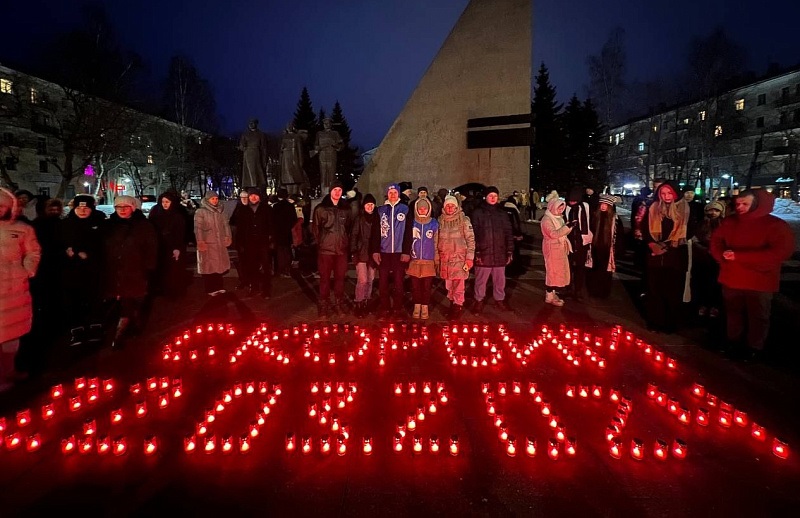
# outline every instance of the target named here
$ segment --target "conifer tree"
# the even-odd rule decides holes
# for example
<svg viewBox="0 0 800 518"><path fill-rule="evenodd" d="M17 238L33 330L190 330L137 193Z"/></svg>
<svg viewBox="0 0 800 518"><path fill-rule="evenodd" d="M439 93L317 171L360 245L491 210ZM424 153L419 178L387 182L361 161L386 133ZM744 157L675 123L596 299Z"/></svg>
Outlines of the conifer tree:
<svg viewBox="0 0 800 518"><path fill-rule="evenodd" d="M316 132L317 122L310 96L306 87L303 87L302 91L295 110L293 124L298 131L303 130L308 132L310 137Z"/></svg>
<svg viewBox="0 0 800 518"><path fill-rule="evenodd" d="M556 101L556 89L550 82L548 68L542 63L535 79L534 97L532 104L532 122L534 130L533 144L531 148L531 180L530 185L541 192L548 192L554 188L563 194L569 186L568 179L563 178L564 166L564 155L563 142L560 124L560 114L563 106Z"/></svg>
<svg viewBox="0 0 800 518"><path fill-rule="evenodd" d="M351 129L343 112L339 101L337 100L332 111L331 116L333 127L340 135L342 138L344 146L337 156L337 171L339 172L340 178L348 187L356 182L358 165L358 148L351 146Z"/></svg>

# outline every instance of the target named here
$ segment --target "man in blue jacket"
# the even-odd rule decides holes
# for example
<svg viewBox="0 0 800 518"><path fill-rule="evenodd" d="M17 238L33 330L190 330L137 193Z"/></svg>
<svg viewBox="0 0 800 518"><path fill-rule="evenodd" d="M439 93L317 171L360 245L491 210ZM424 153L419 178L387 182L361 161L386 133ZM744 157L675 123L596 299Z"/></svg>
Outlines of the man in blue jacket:
<svg viewBox="0 0 800 518"><path fill-rule="evenodd" d="M411 257L402 253L403 242L408 214L408 206L400 202L400 190L398 185L394 183L387 187L387 202L377 209L378 217L377 224L372 226L372 235L370 241L370 252L374 261L379 267L379 290L381 317L387 318L393 310L395 314L402 314L404 291L403 285L405 270ZM390 274L393 280L394 288L394 307L390 307L390 289L389 284Z"/></svg>

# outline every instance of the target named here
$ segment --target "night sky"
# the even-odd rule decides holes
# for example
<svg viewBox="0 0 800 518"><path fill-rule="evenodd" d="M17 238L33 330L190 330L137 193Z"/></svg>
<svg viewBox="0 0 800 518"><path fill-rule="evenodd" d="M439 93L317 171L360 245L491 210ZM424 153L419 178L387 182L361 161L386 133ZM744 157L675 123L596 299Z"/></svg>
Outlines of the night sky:
<svg viewBox="0 0 800 518"><path fill-rule="evenodd" d="M224 131L238 134L250 116L258 116L265 131L279 131L291 120L301 88L307 85L316 111L323 106L328 112L338 98L353 131L353 141L363 149L379 144L469 0L336 0L270 1L106 0L105 5L122 43L145 58L154 82L165 74L170 55L187 53L213 86ZM586 94L586 56L598 52L613 27L622 26L626 32L629 81L654 79L676 73L682 66L690 36L706 36L715 26L723 25L730 36L747 49L750 69L762 74L770 60L787 66L800 63L795 24L800 17L800 1L757 2L752 0L534 0L534 72L544 60L562 100ZM0 64L26 63L53 34L77 24L81 17L75 1L3 0L3 44L0 48Z"/></svg>

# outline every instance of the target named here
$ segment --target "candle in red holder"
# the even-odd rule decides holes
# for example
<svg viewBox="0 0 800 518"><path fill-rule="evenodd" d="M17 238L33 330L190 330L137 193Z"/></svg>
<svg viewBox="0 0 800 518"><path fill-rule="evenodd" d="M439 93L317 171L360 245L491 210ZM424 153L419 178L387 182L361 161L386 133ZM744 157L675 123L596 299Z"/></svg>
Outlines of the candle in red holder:
<svg viewBox="0 0 800 518"><path fill-rule="evenodd" d="M29 409L25 409L17 412L16 417L17 425L20 427L24 427L31 423L31 413Z"/></svg>
<svg viewBox="0 0 800 518"><path fill-rule="evenodd" d="M642 440L634 438L631 443L631 456L636 460L642 460L644 457L644 449Z"/></svg>
<svg viewBox="0 0 800 518"><path fill-rule="evenodd" d="M77 396L70 397L69 400L69 406L70 410L74 412L78 411L81 407L82 406L81 399L79 395L75 395Z"/></svg>
<svg viewBox="0 0 800 518"><path fill-rule="evenodd" d="M89 436L87 435L92 435L96 434L97 430L96 419L87 419L83 424L83 434Z"/></svg>
<svg viewBox="0 0 800 518"><path fill-rule="evenodd" d="M559 456L560 450L560 446L559 442L555 439L549 439L548 444L548 457L553 460L557 460Z"/></svg>
<svg viewBox="0 0 800 518"><path fill-rule="evenodd" d="M76 449L77 443L74 435L69 437L61 440L61 450L63 454L68 454L72 453ZM8 448L8 443L7 446Z"/></svg>
<svg viewBox="0 0 800 518"><path fill-rule="evenodd" d="M112 450L115 456L120 456L127 452L127 442L124 436L119 436L114 438L112 442Z"/></svg>
<svg viewBox="0 0 800 518"><path fill-rule="evenodd" d="M761 426L754 422L753 421L751 428L751 436L756 439L762 441L766 440L766 430Z"/></svg>
<svg viewBox="0 0 800 518"><path fill-rule="evenodd" d="M239 452L243 454L249 452L251 444L251 439L249 435L243 435L239 437Z"/></svg>
<svg viewBox="0 0 800 518"><path fill-rule="evenodd" d="M50 395L52 399L57 399L63 396L64 392L63 385L61 384L57 384L52 387L50 391Z"/></svg>
<svg viewBox="0 0 800 518"><path fill-rule="evenodd" d="M93 437L83 437L78 440L78 452L83 455L91 453L94 447L94 442Z"/></svg>
<svg viewBox="0 0 800 518"><path fill-rule="evenodd" d="M550 415L551 411L551 406L549 402L543 400L541 404L541 414L546 417Z"/></svg>
<svg viewBox="0 0 800 518"><path fill-rule="evenodd" d="M537 390L537 384L534 382L529 382L528 385L528 393L532 395L536 394Z"/></svg>
<svg viewBox="0 0 800 518"><path fill-rule="evenodd" d="M705 394L705 390L704 386L700 384L695 382L693 386L691 391L693 396L699 397L703 397Z"/></svg>
<svg viewBox="0 0 800 518"><path fill-rule="evenodd" d="M678 414L680 407L678 402L677 399L673 398L669 398L667 403L667 407L668 411L672 414Z"/></svg>
<svg viewBox="0 0 800 518"><path fill-rule="evenodd" d="M459 452L459 440L457 435L453 435L450 437L449 444L449 451L452 456L457 456Z"/></svg>
<svg viewBox="0 0 800 518"><path fill-rule="evenodd" d="M672 453L675 458L682 459L686 458L687 450L687 444L683 440L676 438L673 443L672 448Z"/></svg>
<svg viewBox="0 0 800 518"><path fill-rule="evenodd" d="M491 416L495 415L496 411L493 398L489 397L486 401L487 409L487 413Z"/></svg>
<svg viewBox="0 0 800 518"><path fill-rule="evenodd" d="M683 424L689 424L691 420L691 415L690 410L682 406L676 415L679 421Z"/></svg>
<svg viewBox="0 0 800 518"><path fill-rule="evenodd" d="M725 428L729 428L733 421L733 416L729 411L721 410L720 409L718 418L718 422L721 426Z"/></svg>
<svg viewBox="0 0 800 518"><path fill-rule="evenodd" d="M506 452L508 456L513 457L516 455L516 440L514 436L508 436L506 442Z"/></svg>
<svg viewBox="0 0 800 518"><path fill-rule="evenodd" d="M158 443L157 438L153 435L148 435L144 440L143 450L146 456L152 456L157 452L158 448Z"/></svg>
<svg viewBox="0 0 800 518"><path fill-rule="evenodd" d="M234 446L234 441L232 435L226 435L221 440L221 451L225 454L232 453Z"/></svg>
<svg viewBox="0 0 800 518"><path fill-rule="evenodd" d="M224 412L225 408L225 404L223 399L221 399L216 401L214 409L216 413L220 413Z"/></svg>
<svg viewBox="0 0 800 518"><path fill-rule="evenodd" d="M296 444L295 434L290 432L291 433L287 433L285 440L285 449L289 452L294 451Z"/></svg>
<svg viewBox="0 0 800 518"><path fill-rule="evenodd" d="M666 393L662 392L659 392L656 396L655 400L658 405L664 408L667 404L668 397Z"/></svg>
<svg viewBox="0 0 800 518"><path fill-rule="evenodd" d="M213 453L216 449L216 439L214 435L210 435L204 438L204 451L207 455Z"/></svg>
<svg viewBox="0 0 800 518"><path fill-rule="evenodd" d="M84 377L76 377L74 383L75 389L78 390L82 390L86 388L86 378Z"/></svg>
<svg viewBox="0 0 800 518"><path fill-rule="evenodd" d="M438 454L440 447L440 442L438 436L434 434L429 439L429 451L434 454Z"/></svg>
<svg viewBox="0 0 800 518"><path fill-rule="evenodd" d="M736 409L733 415L733 419L736 424L741 427L747 426L748 422L748 417L746 412Z"/></svg>
<svg viewBox="0 0 800 518"><path fill-rule="evenodd" d="M609 392L609 398L612 402L616 402L615 403L620 401L621 394L618 388L611 388Z"/></svg>
<svg viewBox="0 0 800 518"><path fill-rule="evenodd" d="M566 441L565 440L566 433L565 431L565 427L559 424L556 428L556 439L560 442Z"/></svg>
<svg viewBox="0 0 800 518"><path fill-rule="evenodd" d="M40 434L36 433L28 437L26 444L26 450L29 452L34 452L39 450L42 444Z"/></svg>
<svg viewBox="0 0 800 518"><path fill-rule="evenodd" d="M329 435L325 434L321 436L320 441L320 449L321 453L326 454L330 453L330 440Z"/></svg>
<svg viewBox="0 0 800 518"><path fill-rule="evenodd" d="M620 435L620 430L617 426L611 425L606 428L606 431L605 436L607 441L611 442Z"/></svg>
<svg viewBox="0 0 800 518"><path fill-rule="evenodd" d="M371 455L373 451L372 438L369 436L365 436L362 440L362 450L365 456L366 455Z"/></svg>
<svg viewBox="0 0 800 518"><path fill-rule="evenodd" d="M702 408L698 408L696 416L696 421L699 425L703 426L707 426L709 423L709 412L707 409L700 407Z"/></svg>
<svg viewBox="0 0 800 518"><path fill-rule="evenodd" d="M551 428L557 428L559 424L558 415L553 413L549 417L549 421L548 423Z"/></svg>
<svg viewBox="0 0 800 518"><path fill-rule="evenodd" d="M146 416L147 414L147 407L146 402L145 400L141 400L135 403L135 413L138 418L142 418Z"/></svg>
<svg viewBox="0 0 800 518"><path fill-rule="evenodd" d="M41 414L44 421L48 420L52 418L55 414L54 408L53 404L49 403L43 405ZM0 432L2 432L2 429L0 429Z"/></svg>
<svg viewBox="0 0 800 518"><path fill-rule="evenodd" d="M601 387L597 385L593 385L591 391L592 396L596 399L600 399L602 396L602 391Z"/></svg>
<svg viewBox="0 0 800 518"><path fill-rule="evenodd" d="M403 449L403 440L404 436L400 433L396 433L394 436L393 441L393 450L398 453L402 451Z"/></svg>
<svg viewBox="0 0 800 518"><path fill-rule="evenodd" d="M337 456L345 456L347 449L347 438L342 434L337 435ZM364 446L365 454L370 455L366 451L366 445ZM371 444L371 438L369 446L370 452L372 447Z"/></svg>
<svg viewBox="0 0 800 518"><path fill-rule="evenodd" d="M576 390L576 388L574 384L567 384L566 387L566 395L571 398L575 396Z"/></svg>
<svg viewBox="0 0 800 518"><path fill-rule="evenodd" d="M413 437L413 442L412 449L413 453L417 454L421 453L423 449L421 437L415 434Z"/></svg>
<svg viewBox="0 0 800 518"><path fill-rule="evenodd" d="M166 408L169 404L169 395L166 393L161 393L158 398L158 404L160 409L162 409Z"/></svg>
<svg viewBox="0 0 800 518"><path fill-rule="evenodd" d="M657 397L660 392L655 384L651 383L648 383L646 393L649 399L654 399Z"/></svg>
<svg viewBox="0 0 800 518"><path fill-rule="evenodd" d="M142 391L142 387L141 383L134 383L130 385L130 393L134 395L140 395Z"/></svg>
<svg viewBox="0 0 800 518"><path fill-rule="evenodd" d="M774 455L781 459L787 459L789 455L789 447L787 442L777 437L774 437L772 445L772 451Z"/></svg>
<svg viewBox="0 0 800 518"><path fill-rule="evenodd" d="M706 397L706 402L708 406L713 408L714 407L718 406L718 397L712 394L707 394Z"/></svg>
<svg viewBox="0 0 800 518"><path fill-rule="evenodd" d="M565 439L564 451L568 456L572 457L576 455L577 447L576 437L569 437Z"/></svg>
<svg viewBox="0 0 800 518"><path fill-rule="evenodd" d="M654 456L659 460L666 460L668 453L668 443L663 440L659 439L655 441L654 450Z"/></svg>
<svg viewBox="0 0 800 518"><path fill-rule="evenodd" d="M580 385L578 389L578 395L582 398L588 398L589 396L589 391L588 387L584 385Z"/></svg>
<svg viewBox="0 0 800 518"><path fill-rule="evenodd" d="M22 440L21 436L19 432L12 432L14 433L7 434L4 438L4 442L7 450L12 451L18 448L22 444Z"/></svg>
<svg viewBox="0 0 800 518"><path fill-rule="evenodd" d="M196 450L197 444L196 436L192 434L184 436L184 451L187 453L191 453Z"/></svg>
<svg viewBox="0 0 800 518"><path fill-rule="evenodd" d="M86 395L87 400L89 403L93 403L99 400L99 387L96 386L94 387L87 388Z"/></svg>
<svg viewBox="0 0 800 518"><path fill-rule="evenodd" d="M148 391L153 391L157 389L158 387L158 381L156 377L148 377L145 384Z"/></svg>
<svg viewBox="0 0 800 518"><path fill-rule="evenodd" d="M616 438L611 441L610 445L609 452L612 457L616 459L620 459L622 455L622 442L620 438Z"/></svg>

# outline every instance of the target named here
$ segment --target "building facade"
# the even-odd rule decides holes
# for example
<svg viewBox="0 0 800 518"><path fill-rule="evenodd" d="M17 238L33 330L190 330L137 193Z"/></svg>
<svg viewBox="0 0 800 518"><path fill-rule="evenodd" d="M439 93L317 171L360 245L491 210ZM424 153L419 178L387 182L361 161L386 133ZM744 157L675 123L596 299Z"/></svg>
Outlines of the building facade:
<svg viewBox="0 0 800 518"><path fill-rule="evenodd" d="M156 195L172 186L191 191L197 189L201 177L189 160L190 148L194 143L200 144L209 136L196 130L110 102L92 98L59 85L0 65L0 185L16 189L26 189L35 194L72 199L76 194L93 193L101 202L112 203L114 195ZM70 157L64 150L71 150Z"/></svg>
<svg viewBox="0 0 800 518"><path fill-rule="evenodd" d="M609 130L609 173L612 193L635 194L641 187L651 184L653 178L664 178L677 181L683 186L693 188L708 198L728 194L747 187L764 188L782 197L798 198L798 176L800 170L800 68L727 91L715 97L671 108L649 116L632 120Z"/></svg>

